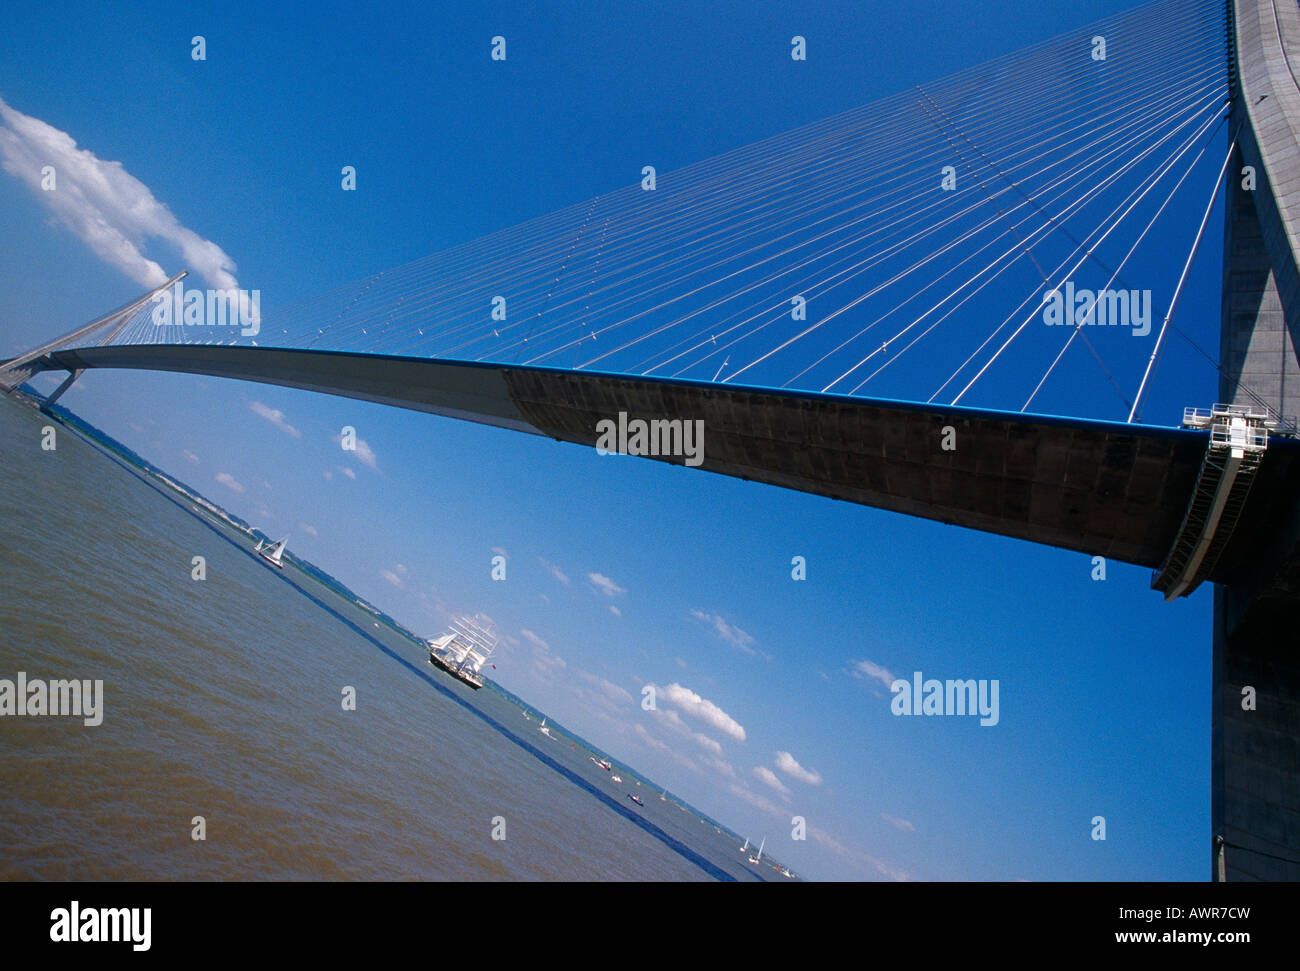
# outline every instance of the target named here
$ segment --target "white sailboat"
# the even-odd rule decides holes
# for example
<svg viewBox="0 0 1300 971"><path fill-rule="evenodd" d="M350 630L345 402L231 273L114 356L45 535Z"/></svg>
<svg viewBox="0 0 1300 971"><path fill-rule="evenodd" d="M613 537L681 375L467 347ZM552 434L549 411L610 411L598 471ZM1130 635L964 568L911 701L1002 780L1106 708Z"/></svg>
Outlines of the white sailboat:
<svg viewBox="0 0 1300 971"><path fill-rule="evenodd" d="M539 728L539 732L548 737L548 738L552 737L549 729L546 724L546 719L544 716L542 723Z"/></svg>
<svg viewBox="0 0 1300 971"><path fill-rule="evenodd" d="M287 543L287 537L270 547L259 541L254 551L260 555L264 560L277 568L283 569L282 555Z"/></svg>
<svg viewBox="0 0 1300 971"><path fill-rule="evenodd" d="M760 844L760 848L756 857L748 857L748 863L757 865L762 861L762 856L765 845L765 836Z"/></svg>
<svg viewBox="0 0 1300 971"><path fill-rule="evenodd" d="M744 845L740 848L740 852L745 853L749 850L749 841L746 837Z"/></svg>

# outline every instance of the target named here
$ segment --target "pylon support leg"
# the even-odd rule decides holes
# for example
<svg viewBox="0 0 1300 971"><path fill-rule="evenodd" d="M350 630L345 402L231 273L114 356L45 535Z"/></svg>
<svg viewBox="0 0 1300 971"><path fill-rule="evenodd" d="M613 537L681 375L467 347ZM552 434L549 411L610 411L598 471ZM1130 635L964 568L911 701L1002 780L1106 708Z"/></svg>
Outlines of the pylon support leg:
<svg viewBox="0 0 1300 971"><path fill-rule="evenodd" d="M84 369L78 369L70 372L65 380L57 387L53 393L46 398L45 403L46 407L55 403L60 396L82 375Z"/></svg>

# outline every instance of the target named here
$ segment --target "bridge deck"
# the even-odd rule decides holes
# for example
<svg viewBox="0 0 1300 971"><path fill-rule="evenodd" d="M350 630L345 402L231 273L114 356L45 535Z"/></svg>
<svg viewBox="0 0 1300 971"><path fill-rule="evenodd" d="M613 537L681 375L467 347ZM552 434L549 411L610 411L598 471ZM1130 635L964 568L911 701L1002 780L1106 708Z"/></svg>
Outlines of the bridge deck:
<svg viewBox="0 0 1300 971"><path fill-rule="evenodd" d="M595 447L598 422L625 412L631 418L703 419L705 438L702 469L1154 568L1161 564L1176 535L1194 485L1208 438L1204 432L1035 416L839 396L550 369L336 352L200 345L149 345L57 351L39 363L42 368L113 368L148 369L226 377L329 393L488 424ZM1226 582L1250 565L1251 553L1266 536L1270 517L1300 489L1300 450L1293 441L1276 440L1266 456L1242 522L1209 579ZM955 449L944 450L944 428L953 428Z"/></svg>

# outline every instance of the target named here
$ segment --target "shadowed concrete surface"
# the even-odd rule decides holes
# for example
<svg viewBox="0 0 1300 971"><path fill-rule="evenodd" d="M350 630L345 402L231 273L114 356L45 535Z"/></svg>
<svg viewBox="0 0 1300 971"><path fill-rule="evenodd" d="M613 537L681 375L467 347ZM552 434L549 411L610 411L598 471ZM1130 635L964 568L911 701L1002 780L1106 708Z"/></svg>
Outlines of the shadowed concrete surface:
<svg viewBox="0 0 1300 971"><path fill-rule="evenodd" d="M1300 638L1296 628L1300 589L1300 491L1292 479L1261 485L1275 492L1268 500L1270 521L1241 539L1234 582L1216 589L1213 663L1212 808L1214 834L1224 840L1223 869L1228 880L1300 880ZM1285 417L1300 413L1300 364L1295 347L1300 323L1300 13L1300 6L1290 0L1235 0L1234 13L1238 86L1232 112L1241 157L1228 184L1225 225L1220 397L1223 402L1266 406ZM1253 167L1257 181L1253 192L1243 187L1244 165ZM1253 708L1243 691L1254 690Z"/></svg>
<svg viewBox="0 0 1300 971"><path fill-rule="evenodd" d="M858 398L559 370L336 352L200 345L145 345L59 351L35 364L69 370L109 367L174 371L263 382L356 398L488 424L595 447L598 422L625 413L629 418L704 421L704 470L1155 568L1161 565L1179 529L1206 449L1206 432L931 406ZM1278 439L1267 453L1240 523L1210 578L1231 579L1252 569L1255 544L1270 535L1279 510L1300 485L1300 445Z"/></svg>

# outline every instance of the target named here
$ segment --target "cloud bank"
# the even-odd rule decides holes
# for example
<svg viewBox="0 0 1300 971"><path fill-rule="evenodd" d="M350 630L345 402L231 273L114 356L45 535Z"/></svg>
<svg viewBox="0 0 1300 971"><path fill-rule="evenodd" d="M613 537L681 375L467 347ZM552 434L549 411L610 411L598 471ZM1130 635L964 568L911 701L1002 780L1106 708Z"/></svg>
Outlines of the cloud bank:
<svg viewBox="0 0 1300 971"><path fill-rule="evenodd" d="M101 259L144 286L157 287L166 281L170 275L144 253L146 239L153 237L171 244L179 251L183 265L220 290L238 288L235 262L216 244L185 227L145 184L128 173L120 162L104 161L88 150L80 149L70 135L34 117L21 113L0 99L0 168L27 184L61 224L85 243ZM46 166L54 169L54 187L51 191L43 188Z"/></svg>

